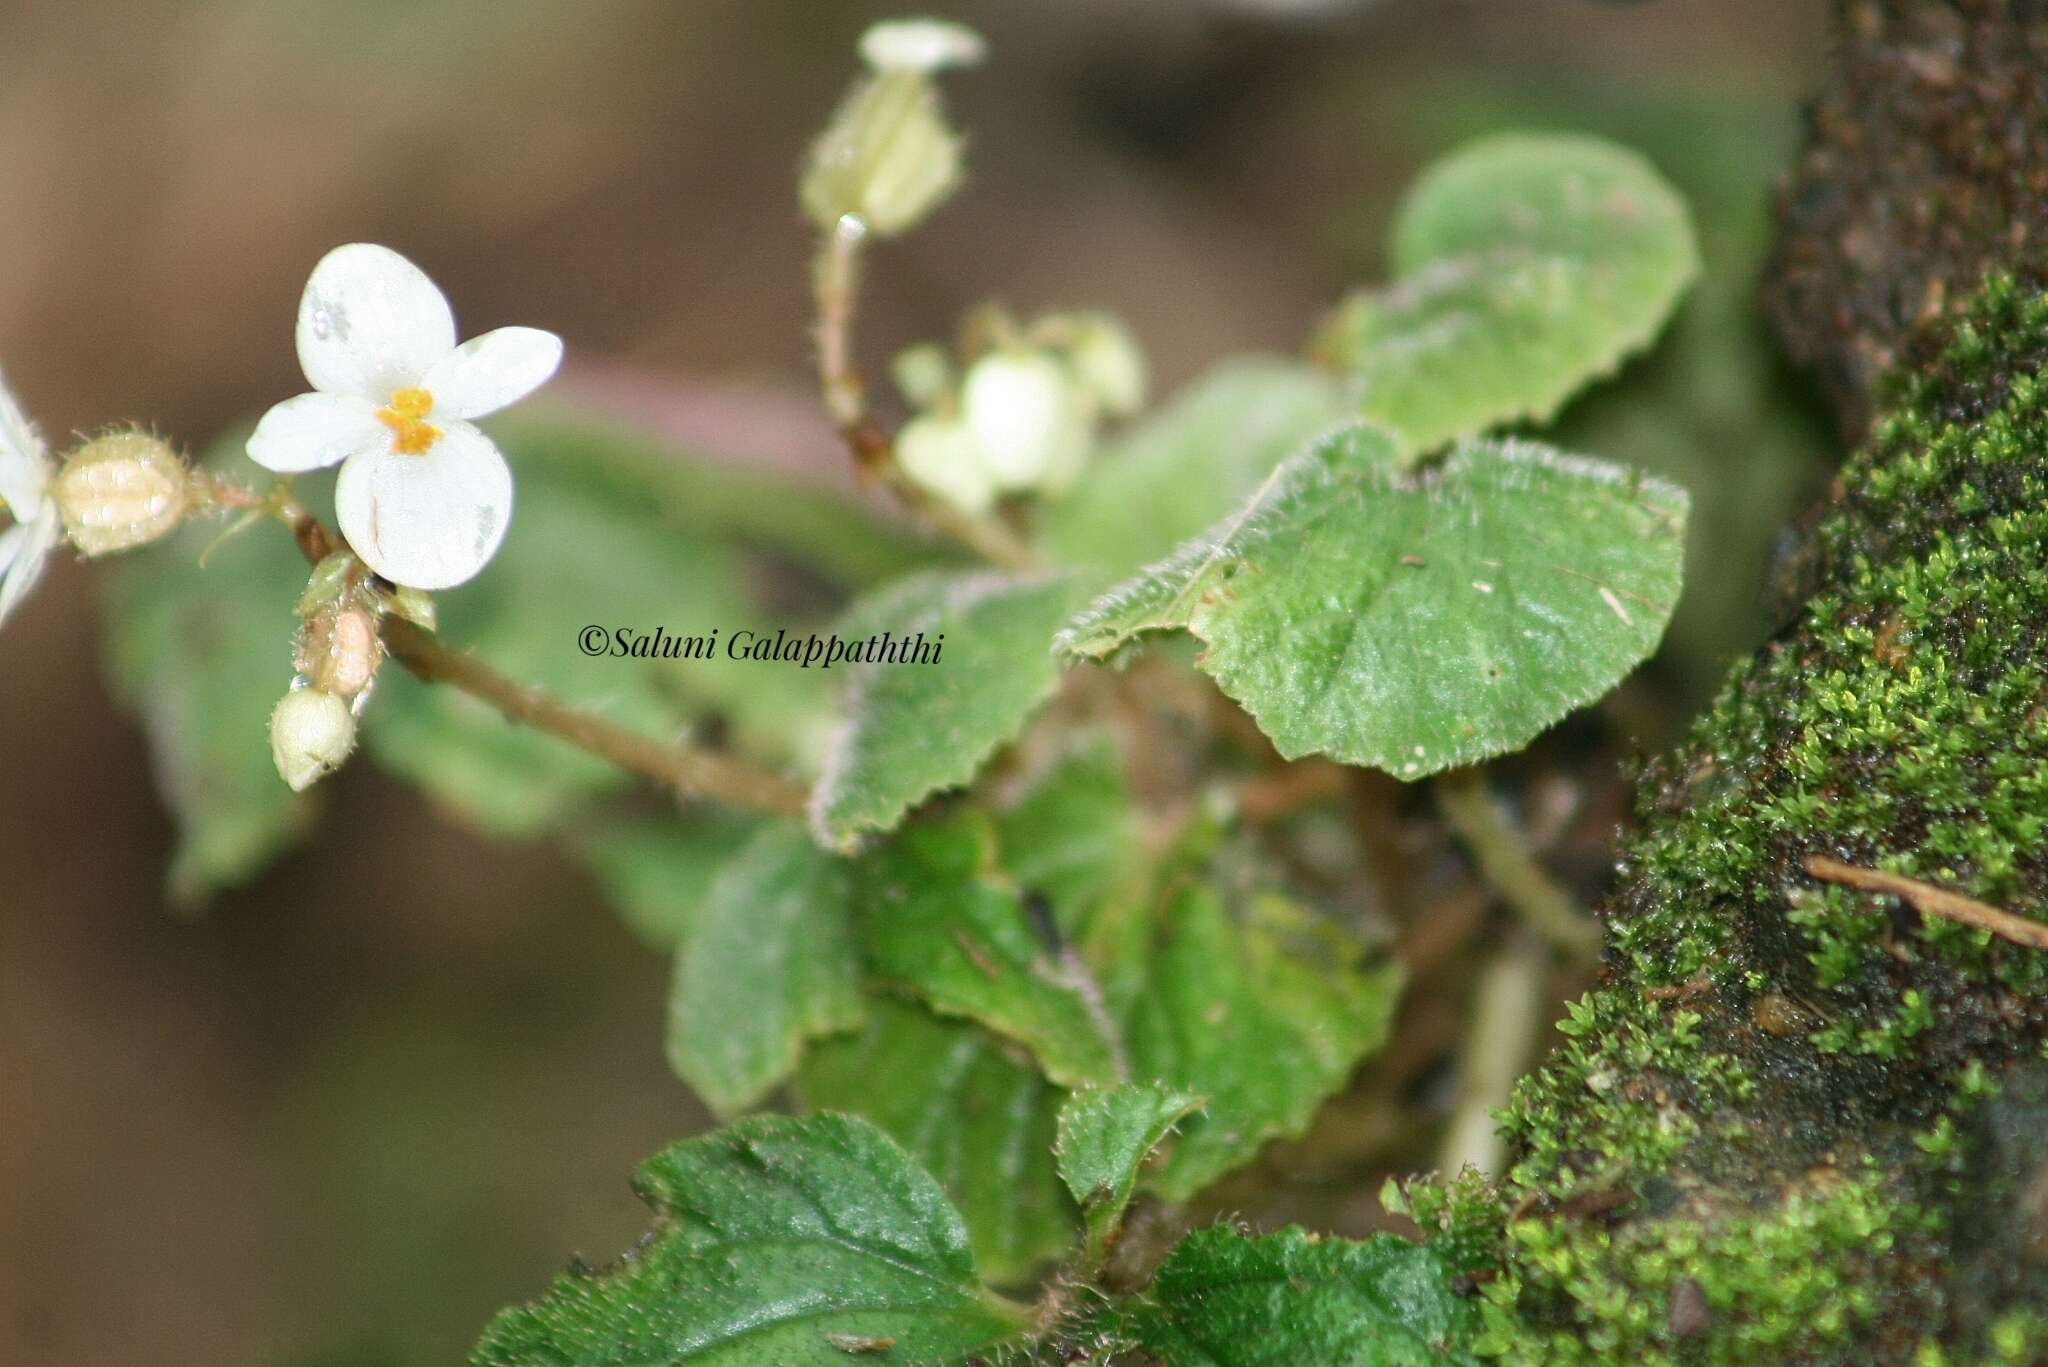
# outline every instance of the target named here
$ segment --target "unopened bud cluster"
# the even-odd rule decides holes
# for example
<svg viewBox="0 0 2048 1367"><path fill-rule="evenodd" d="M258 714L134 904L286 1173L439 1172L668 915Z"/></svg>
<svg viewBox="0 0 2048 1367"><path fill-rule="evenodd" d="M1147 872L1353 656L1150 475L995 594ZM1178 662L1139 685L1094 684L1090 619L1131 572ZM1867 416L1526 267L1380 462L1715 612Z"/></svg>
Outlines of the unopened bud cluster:
<svg viewBox="0 0 2048 1367"><path fill-rule="evenodd" d="M984 51L979 36L962 26L932 19L877 24L865 34L860 48L872 71L853 87L812 149L799 192L807 216L824 232L841 231L848 219L881 238L897 235L916 225L950 195L960 179L961 139L946 120L934 76L940 69L977 62Z"/></svg>
<svg viewBox="0 0 2048 1367"><path fill-rule="evenodd" d="M167 443L142 431L115 431L88 441L65 460L54 481L53 494L70 540L84 555L93 556L128 550L156 540L174 530L194 507L194 485L185 463Z"/></svg>
<svg viewBox="0 0 2048 1367"><path fill-rule="evenodd" d="M295 681L271 717L271 749L279 774L294 791L301 791L344 762L355 746L356 721L386 656L378 625L380 612L395 609L411 617L415 611L386 602L369 587L369 575L353 554L338 551L317 564L297 607L302 625L294 646Z"/></svg>
<svg viewBox="0 0 2048 1367"><path fill-rule="evenodd" d="M976 318L963 367L956 377L951 358L933 343L914 347L898 357L893 372L907 402L920 411L898 436L895 458L906 476L925 490L967 513L985 513L1002 495L1023 493L1062 494L1078 479L1098 439L1103 419L1128 417L1143 407L1147 371L1142 353L1122 323L1101 312L1051 315L1022 330L999 312L988 311Z"/></svg>

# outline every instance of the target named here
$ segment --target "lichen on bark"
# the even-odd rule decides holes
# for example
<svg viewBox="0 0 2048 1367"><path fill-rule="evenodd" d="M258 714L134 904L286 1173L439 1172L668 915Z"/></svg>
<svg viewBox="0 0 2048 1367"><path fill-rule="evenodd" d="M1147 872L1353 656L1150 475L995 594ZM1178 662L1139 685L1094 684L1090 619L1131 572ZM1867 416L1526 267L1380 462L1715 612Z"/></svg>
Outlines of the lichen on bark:
<svg viewBox="0 0 2048 1367"><path fill-rule="evenodd" d="M1492 1237L1492 1266L1479 1271L1490 1349L1513 1360L1704 1363L2048 1362L2048 955L1808 873L1814 854L1948 888L2034 920L2048 920L2048 302L2040 290L2048 184L2043 7L2028 0L1862 0L1844 5L1841 59L1785 198L1783 236L1765 298L1793 355L1817 368L1847 430L1868 435L1844 469L1802 562L1803 605L1776 639L1736 669L1686 745L1646 773L1618 892L1606 907L1607 975L1562 1025L1570 1041L1519 1087L1505 1121L1517 1161L1492 1204L1425 1187L1408 1200L1462 1248Z"/></svg>

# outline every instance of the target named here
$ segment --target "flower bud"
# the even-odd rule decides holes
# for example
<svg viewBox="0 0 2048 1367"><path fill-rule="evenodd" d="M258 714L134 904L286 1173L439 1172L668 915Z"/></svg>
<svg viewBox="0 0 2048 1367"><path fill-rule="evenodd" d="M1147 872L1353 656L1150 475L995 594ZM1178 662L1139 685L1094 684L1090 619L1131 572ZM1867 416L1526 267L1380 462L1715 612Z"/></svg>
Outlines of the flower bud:
<svg viewBox="0 0 2048 1367"><path fill-rule="evenodd" d="M1128 329L1115 317L1101 313L1088 313L1075 317L1068 355L1077 379L1106 413L1116 417L1130 417L1143 408L1148 387L1146 358Z"/></svg>
<svg viewBox="0 0 2048 1367"><path fill-rule="evenodd" d="M345 761L354 746L356 726L349 704L333 694L307 686L289 691L274 710L271 721L271 743L274 761L281 777L294 792L302 791Z"/></svg>
<svg viewBox="0 0 2048 1367"><path fill-rule="evenodd" d="M956 22L927 18L882 21L868 27L858 44L863 59L876 71L911 71L929 74L948 67L973 65L985 57L986 45L977 32Z"/></svg>
<svg viewBox="0 0 2048 1367"><path fill-rule="evenodd" d="M954 507L973 516L985 513L994 503L996 489L980 447L964 420L957 417L927 414L911 421L901 430L895 445L895 457L900 467L913 482Z"/></svg>
<svg viewBox="0 0 2048 1367"><path fill-rule="evenodd" d="M887 70L855 87L813 148L800 191L805 212L821 230L832 231L849 215L880 236L893 236L915 226L954 190L960 174L960 140L944 119L936 88L925 73L910 70Z"/></svg>
<svg viewBox="0 0 2048 1367"><path fill-rule="evenodd" d="M892 377L907 403L914 409L923 410L935 406L953 385L952 362L945 349L937 343L925 342L906 348L894 357L891 366Z"/></svg>
<svg viewBox="0 0 2048 1367"><path fill-rule="evenodd" d="M962 394L963 414L999 490L1062 489L1078 474L1092 440L1090 416L1068 369L1056 358L1038 351L997 351L976 362L966 377Z"/></svg>
<svg viewBox="0 0 2048 1367"><path fill-rule="evenodd" d="M309 615L299 641L296 665L315 687L346 699L363 692L372 683L385 655L375 619L370 612L358 606L335 606Z"/></svg>
<svg viewBox="0 0 2048 1367"><path fill-rule="evenodd" d="M140 431L118 431L93 439L70 456L55 480L54 496L73 544L87 556L130 549L158 539L173 530L191 509L191 489L185 464L167 443Z"/></svg>

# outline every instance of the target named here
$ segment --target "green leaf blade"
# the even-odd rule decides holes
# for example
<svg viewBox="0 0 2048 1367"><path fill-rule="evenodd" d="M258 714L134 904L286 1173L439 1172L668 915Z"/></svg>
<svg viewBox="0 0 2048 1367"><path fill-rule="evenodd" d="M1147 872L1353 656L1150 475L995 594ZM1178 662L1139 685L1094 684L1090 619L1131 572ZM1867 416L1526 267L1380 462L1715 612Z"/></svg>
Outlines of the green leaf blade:
<svg viewBox="0 0 2048 1367"><path fill-rule="evenodd" d="M943 643L933 664L856 664L846 693L843 722L812 796L810 814L816 837L829 848L850 851L864 834L889 830L926 797L970 780L997 747L1015 738L1057 686L1061 666L1050 650L1051 638L1073 603L1074 589L1062 578L1022 578L998 573L934 574L906 580L854 605L839 629L850 640L881 631Z"/></svg>
<svg viewBox="0 0 2048 1367"><path fill-rule="evenodd" d="M1142 1164L1182 1119L1202 1106L1202 1098L1155 1082L1075 1092L1059 1112L1056 1150L1061 1178L1084 1213L1088 1268L1099 1267L1121 1226L1123 1214L1134 1193Z"/></svg>
<svg viewBox="0 0 2048 1367"><path fill-rule="evenodd" d="M641 1167L635 1187L660 1216L655 1235L643 1248L600 1273L559 1277L546 1299L499 1314L472 1355L474 1367L595 1367L599 1364L839 1364L849 1361L844 1342L889 1340L883 1362L947 1361L998 1348L1021 1330L1021 1311L993 1298L980 1283L961 1220L935 1182L883 1133L852 1117L823 1115L799 1119L764 1115L671 1147Z"/></svg>
<svg viewBox="0 0 2048 1367"><path fill-rule="evenodd" d="M1056 1115L1062 1093L986 1031L968 1022L942 1019L916 1004L879 999L869 1002L866 1023L857 1034L820 1043L808 1052L798 1073L797 1088L807 1107L851 1112L872 1121L900 1143L940 1182L965 1219L976 1260L991 1282L1019 1285L1070 1245L1077 1216L1058 1180L1053 1159Z"/></svg>
<svg viewBox="0 0 2048 1367"><path fill-rule="evenodd" d="M857 1027L862 1014L858 956L851 923L851 886L848 866L824 852L793 822L764 827L713 880L677 951L670 1004L668 1055L677 1073L719 1113L728 1115L755 1104L795 1070L806 1040Z"/></svg>
<svg viewBox="0 0 2048 1367"><path fill-rule="evenodd" d="M1407 475L1391 468L1389 436L1363 425L1334 435L1289 461L1239 516L1088 607L1060 634L1059 648L1075 656L1102 658L1141 633L1184 626L1208 644L1200 666L1251 713L1284 757L1318 753L1413 779L1518 749L1569 712L1606 692L1655 648L1679 596L1687 499L1675 485L1520 441L1465 443L1438 468Z"/></svg>
<svg viewBox="0 0 2048 1367"><path fill-rule="evenodd" d="M1476 1335L1479 1316L1473 1302L1453 1294L1450 1270L1432 1250L1383 1234L1358 1242L1317 1238L1296 1227L1257 1238L1221 1226L1197 1231L1179 1244L1156 1274L1148 1306L1133 1318L1134 1336L1144 1348L1184 1367L1291 1367L1305 1362L1337 1367L1436 1367L1479 1362L1464 1346Z"/></svg>
<svg viewBox="0 0 2048 1367"><path fill-rule="evenodd" d="M993 832L986 814L969 809L903 830L867 865L863 942L871 968L886 981L913 992L941 1014L968 1017L1032 1050L1048 1077L1066 1087L1119 1080L1123 1069L1118 1047L1073 965L1038 936L1016 888L996 871Z"/></svg>
<svg viewBox="0 0 2048 1367"><path fill-rule="evenodd" d="M1402 433L1407 451L1418 453L1508 422L1550 419L1571 395L1650 343L1698 272L1698 247L1682 198L1645 158L1623 147L1589 136L1513 133L1482 138L1433 165L1412 189L1396 221L1392 259L1399 278L1390 286L1353 295L1326 328L1317 350L1357 386L1359 412Z"/></svg>

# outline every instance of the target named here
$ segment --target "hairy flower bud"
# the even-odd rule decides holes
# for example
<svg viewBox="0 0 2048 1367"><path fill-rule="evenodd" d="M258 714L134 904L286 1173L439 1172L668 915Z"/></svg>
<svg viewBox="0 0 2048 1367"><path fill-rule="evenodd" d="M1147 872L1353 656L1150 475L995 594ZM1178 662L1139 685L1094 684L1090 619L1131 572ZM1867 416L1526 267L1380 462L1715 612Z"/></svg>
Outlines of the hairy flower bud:
<svg viewBox="0 0 2048 1367"><path fill-rule="evenodd" d="M128 550L155 540L174 530L190 510L193 501L186 466L167 443L140 431L119 431L91 440L69 457L54 481L53 494L71 540L86 556Z"/></svg>
<svg viewBox="0 0 2048 1367"><path fill-rule="evenodd" d="M294 792L302 791L344 762L354 746L356 725L350 706L343 699L317 688L307 687L289 691L274 710L271 721L272 754L279 774Z"/></svg>
<svg viewBox="0 0 2048 1367"><path fill-rule="evenodd" d="M347 699L364 691L374 679L385 655L374 615L358 606L335 606L307 617L297 653L297 667L317 688Z"/></svg>
<svg viewBox="0 0 2048 1367"><path fill-rule="evenodd" d="M847 98L813 148L801 186L801 200L806 213L821 230L834 231L844 218L855 218L880 237L894 236L916 225L954 191L960 172L960 140L945 120L934 83L921 71L891 68L858 85Z"/></svg>
<svg viewBox="0 0 2048 1367"><path fill-rule="evenodd" d="M898 464L913 482L947 503L971 515L983 514L993 505L996 489L983 454L967 424L961 418L928 413L907 423L896 440L895 454Z"/></svg>
<svg viewBox="0 0 2048 1367"><path fill-rule="evenodd" d="M923 342L902 350L892 360L891 373L898 389L912 408L922 410L935 406L950 390L954 381L952 362L944 347L935 342Z"/></svg>
<svg viewBox="0 0 2048 1367"><path fill-rule="evenodd" d="M1057 358L1035 350L1004 350L982 357L969 371L962 389L962 411L999 490L1047 489L1055 492L1067 486L1079 472L1092 438L1090 414L1069 370Z"/></svg>

